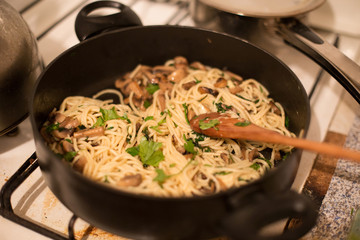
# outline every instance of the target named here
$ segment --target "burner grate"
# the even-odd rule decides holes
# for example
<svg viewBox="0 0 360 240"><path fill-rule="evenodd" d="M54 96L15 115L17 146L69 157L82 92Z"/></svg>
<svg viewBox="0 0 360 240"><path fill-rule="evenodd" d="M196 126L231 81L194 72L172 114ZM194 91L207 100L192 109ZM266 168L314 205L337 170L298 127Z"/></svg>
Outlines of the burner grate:
<svg viewBox="0 0 360 240"><path fill-rule="evenodd" d="M15 191L39 166L37 156L34 152L23 164L10 178L3 186L0 193L0 215L7 219L12 221L22 226L32 230L38 233L55 240L75 240L74 227L75 222L77 218L74 214L69 221L68 228L68 236L63 236L57 233L56 231L36 223L37 222L32 222L20 216L15 213L11 203L11 199L12 195Z"/></svg>

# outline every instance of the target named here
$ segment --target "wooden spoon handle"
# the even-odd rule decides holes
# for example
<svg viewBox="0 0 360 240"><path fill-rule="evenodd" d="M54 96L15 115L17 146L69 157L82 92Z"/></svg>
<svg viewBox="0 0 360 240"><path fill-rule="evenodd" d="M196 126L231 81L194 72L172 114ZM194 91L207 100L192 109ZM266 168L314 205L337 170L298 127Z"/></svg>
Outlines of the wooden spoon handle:
<svg viewBox="0 0 360 240"><path fill-rule="evenodd" d="M207 114L207 118L201 117L191 120L190 124L193 130L211 137L216 137L238 139L251 140L255 141L279 144L287 145L315 152L340 158L350 159L360 163L360 152L355 151L343 148L336 145L325 143L312 141L304 139L285 136L279 133L258 126L250 123L246 124L246 126L235 126L241 120L227 117L219 117L219 114L215 114L211 115ZM201 130L199 122L205 119L208 121L215 119L219 120L216 126Z"/></svg>

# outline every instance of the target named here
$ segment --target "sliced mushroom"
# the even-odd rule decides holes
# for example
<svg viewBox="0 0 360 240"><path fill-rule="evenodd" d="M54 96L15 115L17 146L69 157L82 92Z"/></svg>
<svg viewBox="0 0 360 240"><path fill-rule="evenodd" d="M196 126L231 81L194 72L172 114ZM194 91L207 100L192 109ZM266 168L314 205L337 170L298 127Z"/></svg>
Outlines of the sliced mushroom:
<svg viewBox="0 0 360 240"><path fill-rule="evenodd" d="M190 67L201 70L206 70L206 67L201 63L197 61L196 61L192 63L191 62Z"/></svg>
<svg viewBox="0 0 360 240"><path fill-rule="evenodd" d="M188 62L186 58L182 56L178 56L174 58L174 64L176 69L182 68L186 68L188 66Z"/></svg>
<svg viewBox="0 0 360 240"><path fill-rule="evenodd" d="M140 174L131 174L133 175L128 175L119 180L116 184L121 187L131 187L129 186L135 187L140 185L142 181L142 175Z"/></svg>
<svg viewBox="0 0 360 240"><path fill-rule="evenodd" d="M102 126L100 127L93 128L89 129L86 129L75 132L74 132L73 136L76 138L89 137L99 136L103 136L105 131L104 127Z"/></svg>
<svg viewBox="0 0 360 240"><path fill-rule="evenodd" d="M243 88L239 86L236 86L232 88L229 88L230 93L235 94L243 91Z"/></svg>
<svg viewBox="0 0 360 240"><path fill-rule="evenodd" d="M281 114L281 110L276 106L274 102L270 101L269 104L271 108L274 113L280 116Z"/></svg>
<svg viewBox="0 0 360 240"><path fill-rule="evenodd" d="M55 116L54 118L55 122L60 123L62 122L66 119L66 115L65 115L61 113L57 112L56 111Z"/></svg>
<svg viewBox="0 0 360 240"><path fill-rule="evenodd" d="M144 71L143 74L147 79L149 83L154 84L158 84L159 82L159 78L157 78L155 74L154 74L149 71Z"/></svg>
<svg viewBox="0 0 360 240"><path fill-rule="evenodd" d="M178 69L174 71L169 75L168 76L168 81L172 81L177 83L179 82L187 76L187 73L185 69L181 68Z"/></svg>
<svg viewBox="0 0 360 240"><path fill-rule="evenodd" d="M204 87L199 87L199 89L198 89L201 94L210 94L216 97L217 96L219 92L210 88Z"/></svg>
<svg viewBox="0 0 360 240"><path fill-rule="evenodd" d="M230 164L231 162L230 157L229 159L228 154L224 153L221 153L220 156L224 161L226 164Z"/></svg>
<svg viewBox="0 0 360 240"><path fill-rule="evenodd" d="M166 106L165 98L165 94L164 92L160 90L160 92L158 94L158 101L160 106L160 110L163 111L165 110Z"/></svg>
<svg viewBox="0 0 360 240"><path fill-rule="evenodd" d="M196 82L194 81L189 82L185 83L182 85L183 89L188 90L192 87L196 85Z"/></svg>
<svg viewBox="0 0 360 240"><path fill-rule="evenodd" d="M162 90L164 92L169 91L169 93L172 89L174 85L170 82L166 80L167 81L161 81L159 82L159 86L160 90Z"/></svg>
<svg viewBox="0 0 360 240"><path fill-rule="evenodd" d="M55 130L51 132L52 135L57 138L62 139L63 139L70 136L73 133L74 129L69 129L63 128L59 130Z"/></svg>
<svg viewBox="0 0 360 240"><path fill-rule="evenodd" d="M230 76L231 79L237 81L242 82L243 80L244 79L240 76L230 71L225 71L226 74Z"/></svg>
<svg viewBox="0 0 360 240"><path fill-rule="evenodd" d="M223 88L227 86L227 80L225 78L221 77L219 78L218 78L215 84L214 85L214 86L219 88Z"/></svg>
<svg viewBox="0 0 360 240"><path fill-rule="evenodd" d="M157 73L169 74L174 71L176 70L174 66L168 66L161 65L153 67L153 70L154 74Z"/></svg>
<svg viewBox="0 0 360 240"><path fill-rule="evenodd" d="M66 140L62 140L60 143L61 146L64 152L69 152L74 151L74 147L73 144Z"/></svg>
<svg viewBox="0 0 360 240"><path fill-rule="evenodd" d="M61 128L72 129L78 127L80 124L79 120L76 118L70 117L66 117L64 121L60 122L59 127Z"/></svg>
<svg viewBox="0 0 360 240"><path fill-rule="evenodd" d="M139 99L143 96L143 92L142 89L137 82L133 81L129 83L126 88L126 91L130 93L130 92L134 92L135 98Z"/></svg>
<svg viewBox="0 0 360 240"><path fill-rule="evenodd" d="M190 120L196 116L194 115L196 115L194 111L190 108L188 111L187 116L188 119Z"/></svg>
<svg viewBox="0 0 360 240"><path fill-rule="evenodd" d="M250 162L254 161L252 160L259 156L259 153L257 149L255 148L251 150L248 156Z"/></svg>
<svg viewBox="0 0 360 240"><path fill-rule="evenodd" d="M82 173L87 162L87 160L85 156L81 155L77 161L75 163L74 161L73 168L73 169L81 173Z"/></svg>

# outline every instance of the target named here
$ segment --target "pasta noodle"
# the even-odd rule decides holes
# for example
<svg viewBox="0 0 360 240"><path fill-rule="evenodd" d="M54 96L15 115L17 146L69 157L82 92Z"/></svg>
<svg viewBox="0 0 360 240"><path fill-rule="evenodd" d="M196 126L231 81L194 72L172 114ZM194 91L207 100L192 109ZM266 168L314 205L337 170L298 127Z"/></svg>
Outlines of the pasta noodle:
<svg viewBox="0 0 360 240"><path fill-rule="evenodd" d="M225 112L234 117L243 118L262 127L273 130L288 136L296 136L286 128L286 115L281 105L270 98L267 89L254 79L244 79L228 71L204 66L196 62L190 65L182 58L185 63L179 67L175 58L166 62L163 67L169 67L173 73L161 73L160 82L147 83L151 77L145 76L151 67L140 65L117 83L121 84L137 82L144 87L142 96L137 95L137 88L129 92L112 89L105 89L92 98L81 96L72 96L65 98L58 110L54 109L41 131L51 149L60 155L76 169L95 181L104 182L123 190L141 194L160 196L187 196L211 194L242 185L259 178L293 149L288 146L258 142L229 139L212 138L193 132L188 121L192 116L210 112ZM97 99L106 93L116 94L120 103L115 103L111 100L104 100ZM170 75L179 76L179 69L187 74L180 79L170 80ZM165 75L167 85L163 89L161 83ZM263 152L271 153L266 157Z"/></svg>

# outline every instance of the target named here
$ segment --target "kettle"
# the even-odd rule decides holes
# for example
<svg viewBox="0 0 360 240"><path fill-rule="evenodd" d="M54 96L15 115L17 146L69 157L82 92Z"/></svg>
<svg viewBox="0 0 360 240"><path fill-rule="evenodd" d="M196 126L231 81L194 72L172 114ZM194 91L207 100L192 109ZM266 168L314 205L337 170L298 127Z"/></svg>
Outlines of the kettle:
<svg viewBox="0 0 360 240"><path fill-rule="evenodd" d="M0 0L0 136L4 135L12 130L28 116L29 110L29 102L31 91L38 76L45 67L39 53L36 40L26 23L18 11L5 1Z"/></svg>

